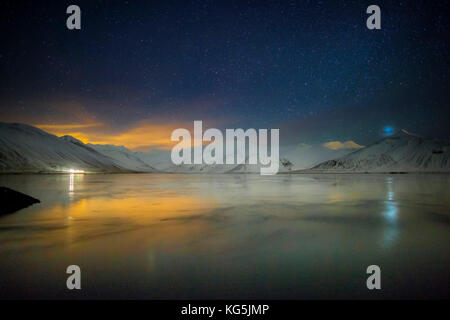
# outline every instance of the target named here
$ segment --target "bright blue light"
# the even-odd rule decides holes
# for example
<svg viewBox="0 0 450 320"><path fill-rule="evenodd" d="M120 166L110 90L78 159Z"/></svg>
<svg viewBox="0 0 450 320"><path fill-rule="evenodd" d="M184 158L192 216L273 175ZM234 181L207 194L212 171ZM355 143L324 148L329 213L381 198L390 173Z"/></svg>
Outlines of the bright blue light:
<svg viewBox="0 0 450 320"><path fill-rule="evenodd" d="M394 130L392 126L385 126L383 129L383 133L385 136L389 136L393 134Z"/></svg>

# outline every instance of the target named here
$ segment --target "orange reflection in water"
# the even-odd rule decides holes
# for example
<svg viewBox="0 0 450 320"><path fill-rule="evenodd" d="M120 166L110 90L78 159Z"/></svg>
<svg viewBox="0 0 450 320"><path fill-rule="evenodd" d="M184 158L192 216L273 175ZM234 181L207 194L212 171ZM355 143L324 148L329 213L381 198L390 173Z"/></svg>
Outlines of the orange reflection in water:
<svg viewBox="0 0 450 320"><path fill-rule="evenodd" d="M174 241L182 239L189 239L208 228L208 220L202 219L218 206L217 201L212 198L192 196L159 190L158 192L152 192L144 191L140 193L133 192L122 194L118 197L89 197L71 201L66 204L60 204L45 208L35 213L40 219L39 225L45 230L45 237L40 233L27 233L26 241L22 242L21 246L43 247L74 244L82 241L99 239L118 239L110 250L116 250L122 246L126 246L127 240L136 230L144 242L153 241L159 237L169 237Z"/></svg>
<svg viewBox="0 0 450 320"><path fill-rule="evenodd" d="M151 196L147 194L143 196L133 195L116 198L97 197L93 198L85 198L73 203L64 209L66 215L72 219L107 218L114 218L135 219L148 221L166 219L171 219L205 211L215 207L216 203L213 199L174 194L170 194L155 196ZM49 210L56 212L61 209L60 205Z"/></svg>

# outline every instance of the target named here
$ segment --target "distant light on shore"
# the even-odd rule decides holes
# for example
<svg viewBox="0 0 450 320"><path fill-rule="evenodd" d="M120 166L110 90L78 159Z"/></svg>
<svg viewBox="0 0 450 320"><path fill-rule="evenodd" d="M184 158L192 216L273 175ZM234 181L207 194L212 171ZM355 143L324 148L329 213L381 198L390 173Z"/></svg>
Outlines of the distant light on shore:
<svg viewBox="0 0 450 320"><path fill-rule="evenodd" d="M73 174L74 173L84 173L85 171L84 170L70 169L69 168L69 173Z"/></svg>

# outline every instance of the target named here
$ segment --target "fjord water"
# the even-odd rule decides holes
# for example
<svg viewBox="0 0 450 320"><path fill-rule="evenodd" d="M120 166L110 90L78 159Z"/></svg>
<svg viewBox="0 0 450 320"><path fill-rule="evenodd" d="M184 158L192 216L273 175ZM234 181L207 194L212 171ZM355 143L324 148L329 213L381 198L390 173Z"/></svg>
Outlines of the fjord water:
<svg viewBox="0 0 450 320"><path fill-rule="evenodd" d="M366 174L261 176L257 175L95 174L61 175L0 175L0 184L40 199L41 203L0 218L0 298L136 298L140 299L245 298L293 299L364 298L447 298L450 275L450 175L390 175ZM73 264L81 267L82 290L66 290L66 267ZM366 267L374 264L381 267L381 290L368 290L366 286Z"/></svg>

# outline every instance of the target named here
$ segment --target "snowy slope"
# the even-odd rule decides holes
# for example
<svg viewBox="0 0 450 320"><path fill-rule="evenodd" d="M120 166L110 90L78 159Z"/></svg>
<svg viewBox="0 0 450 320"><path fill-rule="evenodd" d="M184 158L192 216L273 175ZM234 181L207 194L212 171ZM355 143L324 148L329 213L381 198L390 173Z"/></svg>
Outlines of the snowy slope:
<svg viewBox="0 0 450 320"><path fill-rule="evenodd" d="M329 172L432 172L450 172L450 142L448 141L427 139L403 130L398 133L389 137L383 139L363 149L359 150L337 159L324 162L312 168L311 170Z"/></svg>
<svg viewBox="0 0 450 320"><path fill-rule="evenodd" d="M261 174L261 165L257 164L215 164L211 165L201 164L193 164L189 165L185 164L179 165L173 165L173 164L165 169L165 172L178 173L211 173L209 174L218 173L244 173ZM289 170L289 166L282 164L287 164L286 159L280 159L279 172L284 172Z"/></svg>
<svg viewBox="0 0 450 320"><path fill-rule="evenodd" d="M141 172L153 172L158 171L150 165L141 160L134 152L122 146L108 145L87 144L87 146L108 157L114 160L115 163L121 167L134 171Z"/></svg>
<svg viewBox="0 0 450 320"><path fill-rule="evenodd" d="M70 136L57 137L39 129L29 125L13 123L0 123L0 172L66 172L71 169L82 170L89 172L154 172L156 170L136 157L133 152L123 147L91 145L87 145L80 141Z"/></svg>
<svg viewBox="0 0 450 320"><path fill-rule="evenodd" d="M171 156L171 150L159 150L161 151L145 152L135 152L136 156L144 162L152 166L161 171L171 173L225 173L231 170L237 166L235 165L219 164L215 165L197 164L186 164L176 165L172 163ZM194 153L193 147L190 154Z"/></svg>
<svg viewBox="0 0 450 320"><path fill-rule="evenodd" d="M77 140L75 141L68 141L47 133L37 128L25 124L9 123L0 123L0 172L35 172L46 171L53 172L66 171L72 168L74 169L90 171L126 171L109 158L86 146Z"/></svg>
<svg viewBox="0 0 450 320"><path fill-rule="evenodd" d="M192 164L186 164L176 165L172 163L171 156L171 150L156 150L158 151L146 152L136 152L135 154L139 159L148 164L161 171L171 173L225 173L230 170L236 167L236 165L228 165L224 164L220 165ZM193 154L193 148L190 153Z"/></svg>
<svg viewBox="0 0 450 320"><path fill-rule="evenodd" d="M138 151L133 154L138 158L138 159L147 164L160 171L166 171L172 164L170 156L171 151L169 150L153 150L155 151L145 152Z"/></svg>
<svg viewBox="0 0 450 320"><path fill-rule="evenodd" d="M280 149L280 157L288 159L292 164L291 170L295 170L308 169L325 161L338 158L348 154L354 151L356 149L341 149L333 150L326 147L320 144L312 145L301 143L302 144L286 146Z"/></svg>

